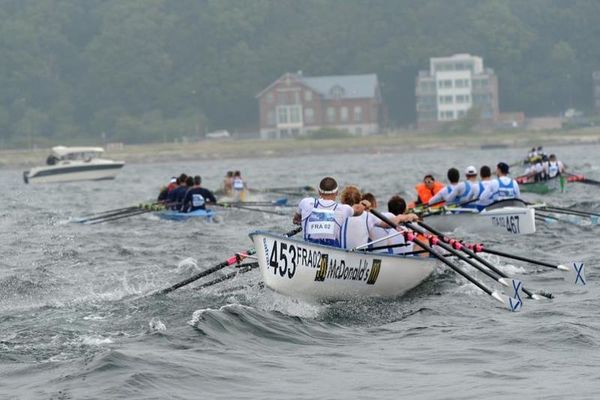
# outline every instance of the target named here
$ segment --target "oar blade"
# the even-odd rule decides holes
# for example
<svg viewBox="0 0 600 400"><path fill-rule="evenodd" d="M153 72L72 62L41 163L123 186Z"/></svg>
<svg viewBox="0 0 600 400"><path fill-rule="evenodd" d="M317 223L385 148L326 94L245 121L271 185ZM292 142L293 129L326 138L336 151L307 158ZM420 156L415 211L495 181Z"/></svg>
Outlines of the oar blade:
<svg viewBox="0 0 600 400"><path fill-rule="evenodd" d="M584 286L588 283L585 274L585 263L580 261L573 261L569 263L568 271L569 271L568 275L568 279L576 285Z"/></svg>
<svg viewBox="0 0 600 400"><path fill-rule="evenodd" d="M492 293L492 297L497 300L505 306L509 311L516 312L520 311L522 307L522 302L520 298L510 297L501 293L495 291Z"/></svg>

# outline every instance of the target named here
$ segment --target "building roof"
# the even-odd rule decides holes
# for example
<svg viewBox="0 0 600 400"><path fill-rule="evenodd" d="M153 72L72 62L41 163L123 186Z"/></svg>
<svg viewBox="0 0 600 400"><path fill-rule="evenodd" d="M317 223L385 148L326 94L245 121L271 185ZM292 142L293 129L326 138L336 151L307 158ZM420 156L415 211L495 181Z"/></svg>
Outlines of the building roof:
<svg viewBox="0 0 600 400"><path fill-rule="evenodd" d="M378 97L377 87L378 87L377 74L346 75L307 77L300 74L291 74L287 73L259 93L256 97L260 97L278 82L285 79L292 79L310 88L321 95L326 99L347 99L370 98Z"/></svg>
<svg viewBox="0 0 600 400"><path fill-rule="evenodd" d="M340 98L350 99L355 98L367 98L376 97L376 90L378 83L376 74L364 74L362 75L345 75L333 76L311 77L300 77L301 81L327 99Z"/></svg>
<svg viewBox="0 0 600 400"><path fill-rule="evenodd" d="M102 147L74 147L56 146L52 148L52 151L56 156L61 157L69 154L78 153L93 153L91 152L101 153L105 151Z"/></svg>

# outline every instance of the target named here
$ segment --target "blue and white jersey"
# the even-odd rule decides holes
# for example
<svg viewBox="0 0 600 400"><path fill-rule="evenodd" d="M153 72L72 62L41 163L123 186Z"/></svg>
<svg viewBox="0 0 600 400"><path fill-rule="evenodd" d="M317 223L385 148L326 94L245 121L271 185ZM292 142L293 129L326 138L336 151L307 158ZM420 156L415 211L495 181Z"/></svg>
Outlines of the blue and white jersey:
<svg viewBox="0 0 600 400"><path fill-rule="evenodd" d="M507 199L520 198L520 192L518 183L513 179L507 176L502 176L492 181L481 196L480 201L487 202L493 202Z"/></svg>
<svg viewBox="0 0 600 400"><path fill-rule="evenodd" d="M429 200L428 204L431 205L442 202L447 200L452 193L456 185L450 184L445 187Z"/></svg>
<svg viewBox="0 0 600 400"><path fill-rule="evenodd" d="M297 212L301 215L304 240L317 243L338 247L340 247L340 236L341 228L348 218L352 217L355 214L353 208L347 205L338 203L332 200L305 198L299 204Z"/></svg>
<svg viewBox="0 0 600 400"><path fill-rule="evenodd" d="M463 181L454 186L450 192L450 193L446 199L447 204L459 204L471 200L472 196L472 185L468 182Z"/></svg>
<svg viewBox="0 0 600 400"><path fill-rule="evenodd" d="M485 180L477 182L478 190L480 190L480 192L478 196L478 201L474 203L477 208L481 209L491 204L494 201L490 198L484 199L483 196L487 188L491 185L493 181L491 180Z"/></svg>

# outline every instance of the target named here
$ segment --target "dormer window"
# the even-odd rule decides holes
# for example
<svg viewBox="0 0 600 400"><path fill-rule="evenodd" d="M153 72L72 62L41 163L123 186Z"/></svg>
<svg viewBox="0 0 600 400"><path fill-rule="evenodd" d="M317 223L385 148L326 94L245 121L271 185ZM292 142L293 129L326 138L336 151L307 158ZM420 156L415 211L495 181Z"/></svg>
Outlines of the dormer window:
<svg viewBox="0 0 600 400"><path fill-rule="evenodd" d="M341 86L337 85L334 85L330 90L330 96L335 99L338 99L344 96L345 91L344 90Z"/></svg>

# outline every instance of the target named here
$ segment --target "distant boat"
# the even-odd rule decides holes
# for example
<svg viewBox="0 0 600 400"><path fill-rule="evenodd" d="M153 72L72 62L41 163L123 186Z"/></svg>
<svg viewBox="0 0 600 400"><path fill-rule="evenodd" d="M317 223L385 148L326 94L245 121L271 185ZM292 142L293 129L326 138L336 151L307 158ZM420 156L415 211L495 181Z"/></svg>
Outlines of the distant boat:
<svg viewBox="0 0 600 400"><path fill-rule="evenodd" d="M50 183L89 180L97 180L114 179L121 168L125 165L125 161L116 161L100 158L104 150L102 147L73 147L57 146L52 148L52 153L47 157L46 166L36 167L23 172L23 178L25 183Z"/></svg>

